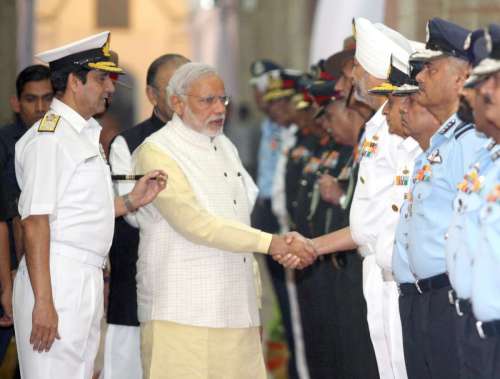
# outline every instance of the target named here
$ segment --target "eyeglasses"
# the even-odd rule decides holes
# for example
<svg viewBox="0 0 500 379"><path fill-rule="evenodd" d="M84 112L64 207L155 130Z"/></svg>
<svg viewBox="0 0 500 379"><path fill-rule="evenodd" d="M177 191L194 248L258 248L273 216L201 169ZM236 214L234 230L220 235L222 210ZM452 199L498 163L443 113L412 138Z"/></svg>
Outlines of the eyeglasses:
<svg viewBox="0 0 500 379"><path fill-rule="evenodd" d="M230 101L230 97L226 95L224 96L199 96L187 94L184 94L185 96L198 98L201 103L203 104L207 107L211 107L216 104L217 101L219 101L223 104L224 108L228 106Z"/></svg>

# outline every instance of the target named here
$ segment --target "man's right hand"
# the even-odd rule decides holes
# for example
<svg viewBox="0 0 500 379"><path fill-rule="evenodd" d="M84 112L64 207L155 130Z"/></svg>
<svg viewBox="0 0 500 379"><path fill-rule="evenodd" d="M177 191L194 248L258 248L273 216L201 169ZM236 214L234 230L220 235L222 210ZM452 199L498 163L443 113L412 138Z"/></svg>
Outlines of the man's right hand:
<svg viewBox="0 0 500 379"><path fill-rule="evenodd" d="M287 242L283 236L273 236L269 251L273 258L275 260L287 268L303 268L313 263L317 256L315 250L308 240L304 238L297 233L297 237L292 240L294 241Z"/></svg>
<svg viewBox="0 0 500 379"><path fill-rule="evenodd" d="M58 331L58 316L52 301L36 301L35 304L32 315L32 330L30 338L30 342L33 346L33 349L38 352L49 351L55 339L60 339Z"/></svg>

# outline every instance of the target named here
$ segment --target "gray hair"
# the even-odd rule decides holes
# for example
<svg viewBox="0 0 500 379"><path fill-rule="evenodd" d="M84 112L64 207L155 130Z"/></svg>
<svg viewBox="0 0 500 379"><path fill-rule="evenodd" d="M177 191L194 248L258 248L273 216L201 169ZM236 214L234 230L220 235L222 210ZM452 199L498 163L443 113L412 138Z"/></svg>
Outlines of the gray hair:
<svg viewBox="0 0 500 379"><path fill-rule="evenodd" d="M194 82L204 76L213 75L219 75L214 68L207 64L195 62L191 62L183 65L176 70L170 80L166 88L167 94L167 103L169 107L172 107L171 101L171 97L175 95L180 96L184 96Z"/></svg>

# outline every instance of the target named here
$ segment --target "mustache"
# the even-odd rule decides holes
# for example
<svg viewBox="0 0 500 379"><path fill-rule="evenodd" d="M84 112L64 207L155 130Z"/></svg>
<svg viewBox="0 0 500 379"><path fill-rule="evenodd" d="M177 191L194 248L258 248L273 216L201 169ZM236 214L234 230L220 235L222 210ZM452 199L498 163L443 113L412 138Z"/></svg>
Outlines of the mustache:
<svg viewBox="0 0 500 379"><path fill-rule="evenodd" d="M221 115L223 116L211 116L207 119L206 123L217 122L225 123L225 115Z"/></svg>

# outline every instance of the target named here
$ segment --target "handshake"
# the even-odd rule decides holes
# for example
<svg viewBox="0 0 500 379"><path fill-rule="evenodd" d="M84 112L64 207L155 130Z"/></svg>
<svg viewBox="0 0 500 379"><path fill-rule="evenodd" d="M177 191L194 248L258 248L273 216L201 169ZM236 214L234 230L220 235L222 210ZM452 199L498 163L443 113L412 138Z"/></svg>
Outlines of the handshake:
<svg viewBox="0 0 500 379"><path fill-rule="evenodd" d="M297 232L289 232L282 236L274 235L273 236L269 249L269 253L273 258L273 259L287 268L297 269L302 269L312 264L317 259L317 253L310 239L307 239Z"/></svg>

